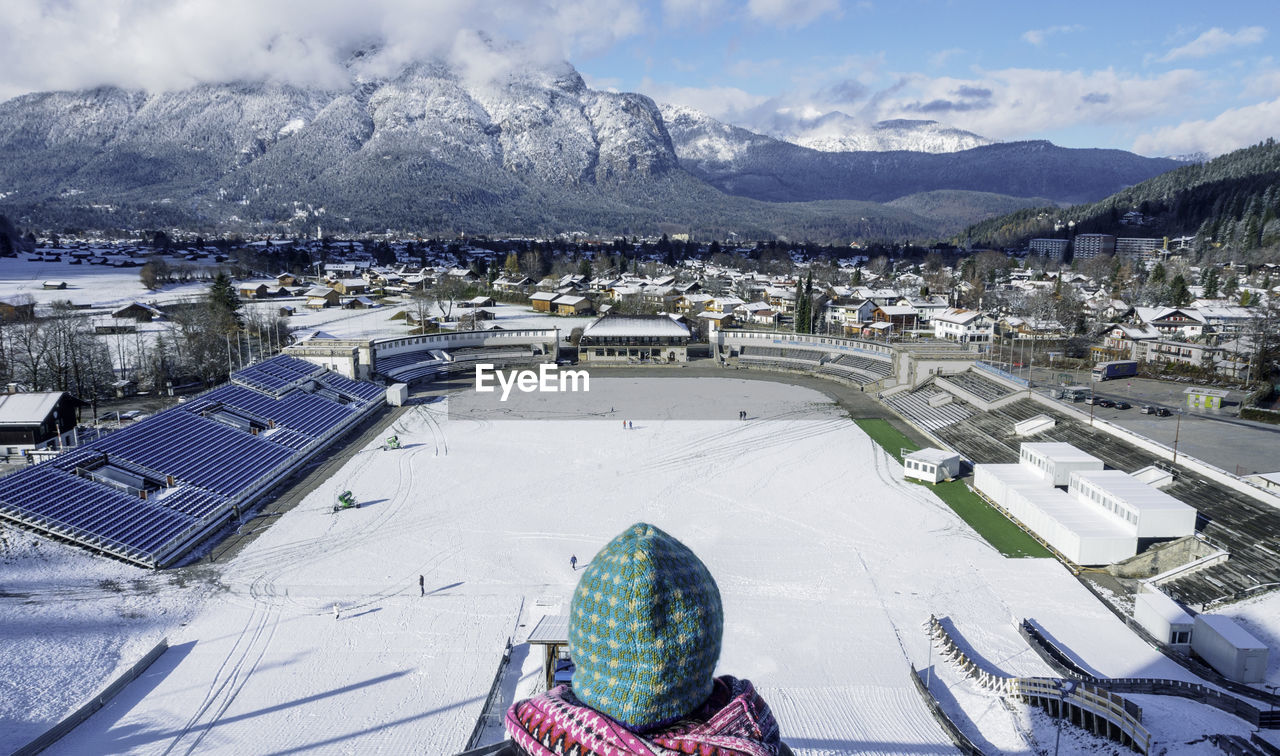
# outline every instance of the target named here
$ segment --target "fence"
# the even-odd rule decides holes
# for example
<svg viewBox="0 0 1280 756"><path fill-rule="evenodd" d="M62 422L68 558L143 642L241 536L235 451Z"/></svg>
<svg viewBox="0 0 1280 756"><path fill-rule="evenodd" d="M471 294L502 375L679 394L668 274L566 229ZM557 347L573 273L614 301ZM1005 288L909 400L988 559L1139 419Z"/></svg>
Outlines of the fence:
<svg viewBox="0 0 1280 756"><path fill-rule="evenodd" d="M498 693L503 676L511 657L512 645L511 638L507 639L503 655L476 723L468 739L464 750L469 751L478 747L478 741L482 736L491 718L490 711L494 704L495 697Z"/></svg>
<svg viewBox="0 0 1280 756"><path fill-rule="evenodd" d="M1047 638L1029 620L1024 619L1018 631L1040 657L1061 674L1115 692L1173 696L1190 699L1238 717L1255 726L1270 730L1280 725L1280 711L1264 710L1236 697L1202 684L1179 680L1151 678L1099 678L1088 674ZM1260 700L1266 700L1267 694L1261 691L1251 691Z"/></svg>
<svg viewBox="0 0 1280 756"><path fill-rule="evenodd" d="M974 361L974 366L986 372L1017 384L1024 387L1029 387L1030 383L1027 379L1018 377L1006 371L984 361Z"/></svg>
<svg viewBox="0 0 1280 756"><path fill-rule="evenodd" d="M96 696L42 734L24 746L14 751L13 756L33 756L47 748L88 718L105 705L143 672L168 649L167 639L163 639L131 667L119 676Z"/></svg>
<svg viewBox="0 0 1280 756"><path fill-rule="evenodd" d="M948 734L958 749L966 756L985 756L981 750L970 740L948 716L920 678L918 671L911 664L910 673L914 685L930 709L932 715Z"/></svg>
<svg viewBox="0 0 1280 756"><path fill-rule="evenodd" d="M1064 718L1076 725L1108 738L1145 755L1149 753L1151 742L1150 733L1141 725L1141 708L1121 696L1091 683L1053 678L1034 677L1030 678L1005 677L982 668L965 653L936 618L931 616L929 622L930 636L942 645L942 655L958 665L963 672L984 688L1006 697L1013 697L1041 707L1052 716Z"/></svg>

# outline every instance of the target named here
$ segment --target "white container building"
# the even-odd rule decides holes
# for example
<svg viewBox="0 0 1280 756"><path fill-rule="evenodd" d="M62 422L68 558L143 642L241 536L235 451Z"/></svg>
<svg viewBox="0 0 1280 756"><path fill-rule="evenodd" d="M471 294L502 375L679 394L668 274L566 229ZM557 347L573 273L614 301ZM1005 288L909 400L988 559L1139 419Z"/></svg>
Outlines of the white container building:
<svg viewBox="0 0 1280 756"><path fill-rule="evenodd" d="M389 405L394 406L402 406L407 403L408 397L408 388L407 384L401 383L396 383L386 388L386 400Z"/></svg>
<svg viewBox="0 0 1280 756"><path fill-rule="evenodd" d="M1020 462L1038 471L1055 486L1068 486L1072 472L1091 470L1104 470L1104 462L1070 444L1062 442L1023 442L1020 448Z"/></svg>
<svg viewBox="0 0 1280 756"><path fill-rule="evenodd" d="M1263 682L1267 667L1269 654L1269 648L1230 618L1222 615L1199 614L1195 617L1192 639L1192 649L1211 666L1230 680L1242 683Z"/></svg>
<svg viewBox="0 0 1280 756"><path fill-rule="evenodd" d="M1085 470L1076 472L1070 477L1069 492L1084 503L1097 507L1131 526L1139 538L1176 538L1194 534L1197 513L1195 509L1162 491L1118 470Z"/></svg>
<svg viewBox="0 0 1280 756"><path fill-rule="evenodd" d="M1029 488L1043 488L1047 486L1046 481L1036 472L1020 464L983 464L974 465L974 488L1001 507L1007 509L1008 495L1009 490L1022 487Z"/></svg>
<svg viewBox="0 0 1280 756"><path fill-rule="evenodd" d="M1070 561L1080 565L1100 565L1109 564L1134 556L1137 548L1137 539L1132 530L1099 511L1083 505L1072 496L1054 487L1039 472L1021 464L980 464L975 466L974 486Z"/></svg>
<svg viewBox="0 0 1280 756"><path fill-rule="evenodd" d="M1176 601L1149 585L1144 585L1143 589L1135 596L1133 618L1156 639L1176 650L1186 653L1191 650L1194 620Z"/></svg>
<svg viewBox="0 0 1280 756"><path fill-rule="evenodd" d="M903 460L904 472L905 477L921 480L931 483L935 483L949 479L953 479L959 476L961 460L959 454L935 448L924 448L906 455Z"/></svg>

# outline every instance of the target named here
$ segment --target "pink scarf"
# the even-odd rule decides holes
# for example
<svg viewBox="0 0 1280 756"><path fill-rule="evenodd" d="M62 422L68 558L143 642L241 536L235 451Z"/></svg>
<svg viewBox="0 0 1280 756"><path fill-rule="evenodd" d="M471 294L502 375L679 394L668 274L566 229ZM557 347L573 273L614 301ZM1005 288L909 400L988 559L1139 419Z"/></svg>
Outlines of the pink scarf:
<svg viewBox="0 0 1280 756"><path fill-rule="evenodd" d="M749 681L724 676L717 679L708 701L687 717L671 724L638 734L577 700L568 685L562 685L542 695L515 703L506 714L506 728L515 743L531 756L556 756L561 753L579 756L671 756L684 754L698 756L778 756L782 747L777 724L768 707Z"/></svg>

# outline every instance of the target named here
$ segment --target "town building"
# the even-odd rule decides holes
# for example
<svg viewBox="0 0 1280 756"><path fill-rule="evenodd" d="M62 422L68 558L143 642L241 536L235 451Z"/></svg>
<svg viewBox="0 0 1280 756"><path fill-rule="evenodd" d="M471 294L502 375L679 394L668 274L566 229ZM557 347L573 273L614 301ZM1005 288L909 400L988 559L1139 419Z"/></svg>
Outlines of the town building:
<svg viewBox="0 0 1280 756"><path fill-rule="evenodd" d="M635 362L688 362L687 347L691 334L689 328L666 315L627 315L609 314L596 319L584 329L579 345L579 360L584 363Z"/></svg>
<svg viewBox="0 0 1280 756"><path fill-rule="evenodd" d="M1116 251L1116 237L1109 234L1079 234L1074 237L1073 245L1074 253L1073 260L1084 260L1107 256L1113 256Z"/></svg>

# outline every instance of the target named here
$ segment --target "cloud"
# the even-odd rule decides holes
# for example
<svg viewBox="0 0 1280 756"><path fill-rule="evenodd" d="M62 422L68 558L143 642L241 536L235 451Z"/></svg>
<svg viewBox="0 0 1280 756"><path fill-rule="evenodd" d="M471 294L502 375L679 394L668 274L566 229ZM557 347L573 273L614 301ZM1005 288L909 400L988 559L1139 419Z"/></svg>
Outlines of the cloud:
<svg viewBox="0 0 1280 756"><path fill-rule="evenodd" d="M346 64L356 50L373 51L358 61L356 71L382 76L411 61L464 54L473 62L468 45L477 44L480 29L498 39L519 41L522 56L548 61L597 52L645 29L645 13L639 0L528 0L513 4L472 0L433 0L428 13L417 0L365 0L357 10L340 0L60 0L7 0L0 35L0 99L31 91L112 85L156 91L183 88L199 83L244 80L271 80L306 86L342 87L353 74Z"/></svg>
<svg viewBox="0 0 1280 756"><path fill-rule="evenodd" d="M839 16L841 12L841 3L837 0L747 0L747 13L754 19L784 27L805 27L820 17L829 14Z"/></svg>
<svg viewBox="0 0 1280 756"><path fill-rule="evenodd" d="M1171 50L1158 60L1162 62L1171 62L1183 59L1195 59L1207 57L1232 49L1260 43L1266 36L1267 30L1260 26L1243 27L1233 34L1225 31L1219 27L1209 29L1190 42Z"/></svg>
<svg viewBox="0 0 1280 756"><path fill-rule="evenodd" d="M1026 31L1021 36L1022 39L1032 45L1039 46L1043 45L1047 37L1051 35L1080 31L1084 30L1084 26L1076 24L1070 25L1059 25L1046 28Z"/></svg>
<svg viewBox="0 0 1280 756"><path fill-rule="evenodd" d="M658 102L689 107L703 112L719 120L734 123L743 122L743 114L754 110L771 99L733 87L700 87L678 86L657 82L647 78L641 82L640 90Z"/></svg>
<svg viewBox="0 0 1280 756"><path fill-rule="evenodd" d="M894 92L871 98L876 108L863 116L871 121L925 114L943 116L950 125L996 139L1018 139L1077 125L1094 125L1101 119L1116 125L1143 123L1157 116L1179 113L1196 104L1202 92L1203 74L1182 68L1153 76L1141 76L1108 69L1097 71L1069 71L1019 68L976 72L972 79L903 75Z"/></svg>
<svg viewBox="0 0 1280 756"><path fill-rule="evenodd" d="M817 94L818 98L838 104L846 104L858 102L868 96L871 92L871 88L856 79L843 79L821 89Z"/></svg>
<svg viewBox="0 0 1280 756"><path fill-rule="evenodd" d="M672 27L689 24L704 25L726 14L727 10L727 0L662 0L661 6L664 25Z"/></svg>
<svg viewBox="0 0 1280 756"><path fill-rule="evenodd" d="M932 55L929 60L931 66L938 68L942 67L953 57L966 53L967 51L961 48L948 48L937 52Z"/></svg>
<svg viewBox="0 0 1280 756"><path fill-rule="evenodd" d="M936 99L923 103L911 103L904 106L906 110L913 113L933 115L943 113L960 113L991 108L993 104L987 101L977 102L967 102L944 99Z"/></svg>
<svg viewBox="0 0 1280 756"><path fill-rule="evenodd" d="M1160 127L1137 138L1134 143L1133 151L1147 155L1172 155L1202 152L1215 156L1277 136L1276 124L1280 122L1280 98L1269 101L1227 110L1212 119L1187 121L1173 126Z"/></svg>

